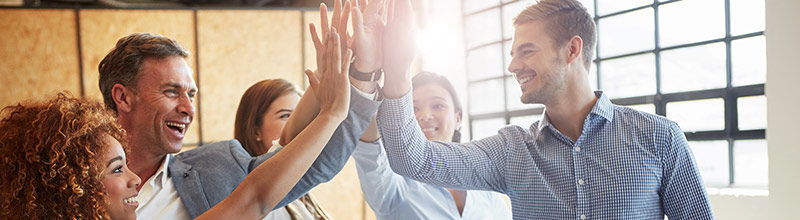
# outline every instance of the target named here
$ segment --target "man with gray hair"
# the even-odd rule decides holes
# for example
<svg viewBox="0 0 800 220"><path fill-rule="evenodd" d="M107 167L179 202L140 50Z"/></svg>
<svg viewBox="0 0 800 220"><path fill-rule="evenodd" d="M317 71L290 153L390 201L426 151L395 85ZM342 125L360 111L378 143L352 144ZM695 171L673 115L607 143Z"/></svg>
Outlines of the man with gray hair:
<svg viewBox="0 0 800 220"><path fill-rule="evenodd" d="M522 91L521 102L528 104L545 104L546 110L543 119L532 123L531 127L507 126L493 136L463 144L427 141L414 117L408 64L413 57L406 49L413 40L399 41L383 46L385 79L384 100L378 112L377 120L391 166L395 172L425 182L452 188L496 191L507 194L511 199L514 219L663 219L665 215L671 219L713 219L708 197L686 138L677 124L663 117L612 104L604 93L591 90L588 75L595 42L595 24L585 8L576 0L542 0L520 13L514 21L515 32L508 70L513 73ZM413 18L405 19L407 29L398 31L402 33L413 32ZM394 14L413 14L408 6L395 8Z"/></svg>
<svg viewBox="0 0 800 220"><path fill-rule="evenodd" d="M99 84L106 106L114 111L122 128L126 130L130 149L128 156L130 170L138 175L143 181L139 188L135 210L139 219L187 219L196 218L227 197L253 169L271 157L274 152L252 158L237 140L228 140L204 145L192 150L180 153L185 135L195 116L194 101L198 90L191 70L185 60L189 53L174 40L163 36L144 33L137 33L121 38L99 65ZM366 129L377 107L376 102L361 95L356 95L356 88L351 88L350 108L347 116L337 128L317 159L276 207L282 207L303 195L318 184L331 180L344 166L355 146L356 141ZM350 81L366 91L375 90L366 83ZM298 108L308 108L299 103Z"/></svg>

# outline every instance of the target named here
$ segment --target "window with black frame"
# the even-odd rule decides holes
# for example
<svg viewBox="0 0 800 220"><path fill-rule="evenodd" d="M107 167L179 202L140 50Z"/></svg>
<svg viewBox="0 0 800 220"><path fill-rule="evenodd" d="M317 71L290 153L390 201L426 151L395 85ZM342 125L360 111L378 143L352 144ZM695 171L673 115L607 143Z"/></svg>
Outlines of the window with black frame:
<svg viewBox="0 0 800 220"><path fill-rule="evenodd" d="M597 24L597 52L589 74L594 86L607 94L615 104L624 105L643 111L664 116L679 123L684 131L707 186L713 188L766 189L768 184L767 143L765 139L766 119L766 98L763 93L766 76L766 59L764 31L764 0L689 0L685 1L645 0L581 0ZM469 104L468 108L471 139L475 139L495 134L498 129L509 124L526 127L543 116L543 105L525 105L518 101L521 93L514 78L507 70L513 33L513 18L535 0L464 0L462 6L464 26Z"/></svg>

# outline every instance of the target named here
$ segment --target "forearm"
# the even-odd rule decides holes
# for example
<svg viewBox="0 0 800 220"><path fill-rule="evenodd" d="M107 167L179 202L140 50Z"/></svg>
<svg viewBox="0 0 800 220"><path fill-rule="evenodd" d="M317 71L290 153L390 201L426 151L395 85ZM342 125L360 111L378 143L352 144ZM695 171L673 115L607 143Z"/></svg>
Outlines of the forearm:
<svg viewBox="0 0 800 220"><path fill-rule="evenodd" d="M506 137L500 134L481 140L464 144L445 142L427 141L414 117L410 92L399 99L388 99L384 101L378 112L378 125L385 148L389 163L393 171L398 174L423 182L450 188L504 191L503 173L508 144Z"/></svg>
<svg viewBox="0 0 800 220"><path fill-rule="evenodd" d="M320 153L325 145L333 134L335 129L342 120L340 117L327 114L320 114L298 135L296 140L290 143L282 150L254 169L242 183L227 198L199 217L212 219L227 218L257 219L268 213L294 186Z"/></svg>
<svg viewBox="0 0 800 220"><path fill-rule="evenodd" d="M355 88L351 88L351 102L349 111L347 117L339 126L319 156L306 173L279 205L285 205L295 200L320 183L326 182L333 178L338 172L342 170L353 151L360 135L366 130L372 117L377 110L379 103L354 93Z"/></svg>
<svg viewBox="0 0 800 220"><path fill-rule="evenodd" d="M316 117L320 110L319 103L314 95L313 91L309 90L305 92L299 101L297 106L289 118L282 131L280 141L281 146L286 146Z"/></svg>

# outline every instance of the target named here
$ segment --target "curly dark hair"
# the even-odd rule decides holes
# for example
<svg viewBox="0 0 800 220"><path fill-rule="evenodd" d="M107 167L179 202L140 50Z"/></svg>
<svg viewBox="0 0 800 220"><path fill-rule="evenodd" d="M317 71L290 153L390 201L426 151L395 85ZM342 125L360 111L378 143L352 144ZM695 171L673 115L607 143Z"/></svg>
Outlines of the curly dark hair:
<svg viewBox="0 0 800 220"><path fill-rule="evenodd" d="M0 167L0 219L108 219L101 177L102 167L98 165L98 161L108 150L104 136L108 135L124 143L124 131L116 122L111 112L98 102L72 97L67 93L59 93L54 97L45 101L29 101L5 107L0 112Z"/></svg>

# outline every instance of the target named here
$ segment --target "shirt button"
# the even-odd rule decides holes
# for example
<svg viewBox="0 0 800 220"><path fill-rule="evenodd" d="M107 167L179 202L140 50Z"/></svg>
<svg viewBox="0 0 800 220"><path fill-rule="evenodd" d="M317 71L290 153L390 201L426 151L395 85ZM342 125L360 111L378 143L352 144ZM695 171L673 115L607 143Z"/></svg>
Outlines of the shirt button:
<svg viewBox="0 0 800 220"><path fill-rule="evenodd" d="M586 182L582 179L579 179L578 182L579 185L584 185L585 183Z"/></svg>
<svg viewBox="0 0 800 220"><path fill-rule="evenodd" d="M580 147L576 147L573 149L577 152L580 152L581 148Z"/></svg>
<svg viewBox="0 0 800 220"><path fill-rule="evenodd" d="M586 215L582 214L580 217L580 219L585 220L586 219Z"/></svg>

